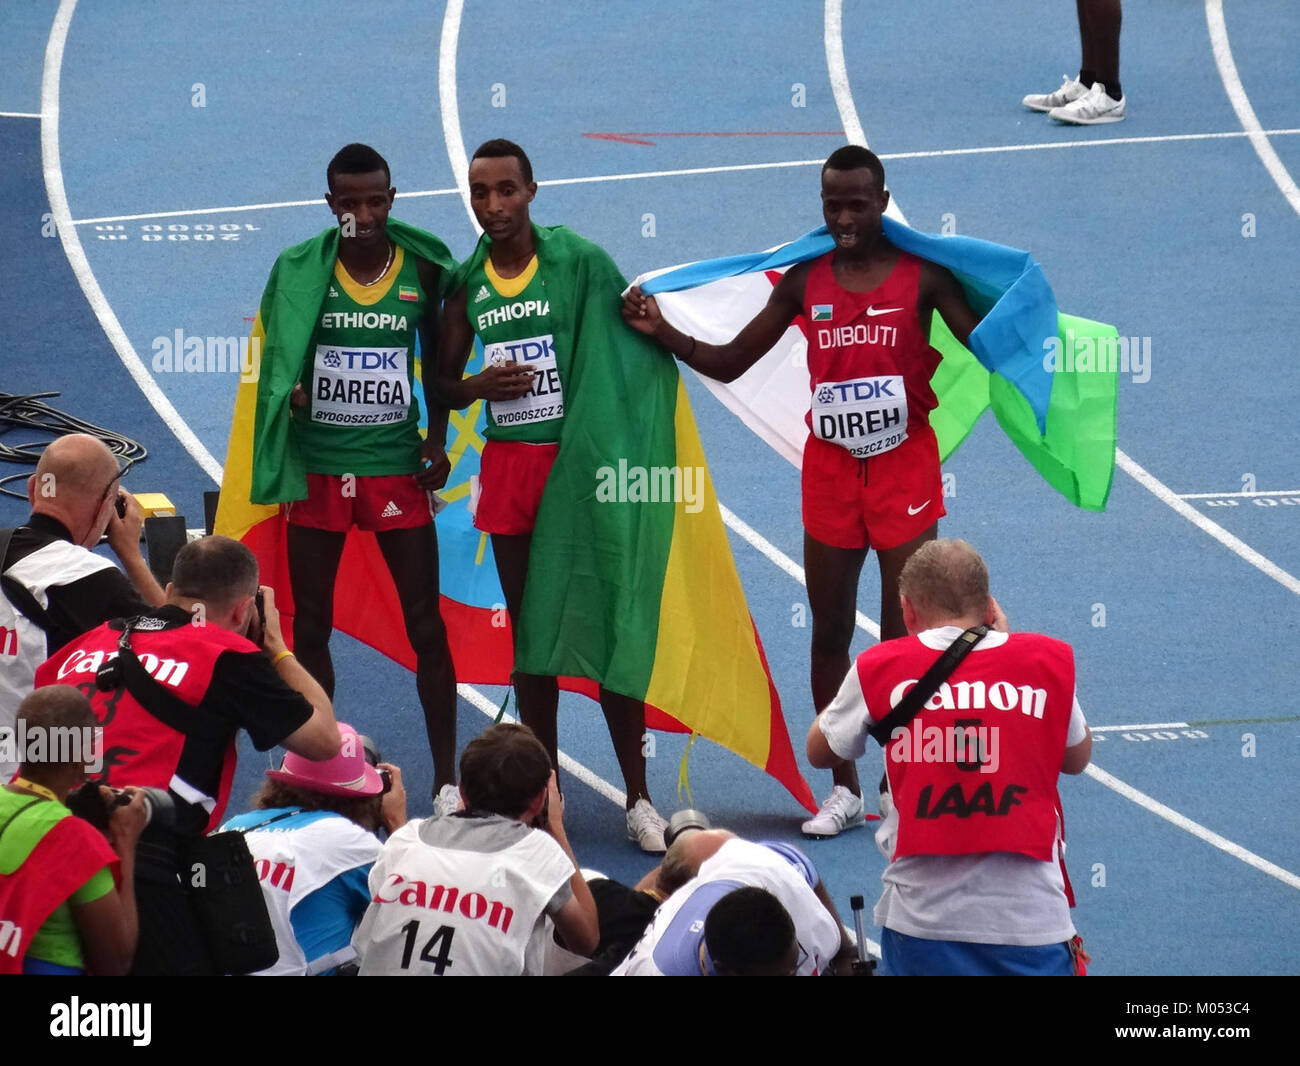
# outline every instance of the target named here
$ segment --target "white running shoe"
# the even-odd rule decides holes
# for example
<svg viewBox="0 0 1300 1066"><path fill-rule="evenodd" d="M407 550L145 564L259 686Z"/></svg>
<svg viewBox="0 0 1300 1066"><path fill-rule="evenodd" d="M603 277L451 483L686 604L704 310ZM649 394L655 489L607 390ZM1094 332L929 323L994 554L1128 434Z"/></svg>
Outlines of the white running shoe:
<svg viewBox="0 0 1300 1066"><path fill-rule="evenodd" d="M864 824L865 816L861 798L853 794L847 787L836 785L816 816L802 824L803 835L820 838L832 837L847 829Z"/></svg>
<svg viewBox="0 0 1300 1066"><path fill-rule="evenodd" d="M666 851L664 832L668 824L659 814L648 799L641 798L627 813L627 826L629 839L637 841L642 850L649 853L661 854Z"/></svg>
<svg viewBox="0 0 1300 1066"><path fill-rule="evenodd" d="M461 807L461 796L458 788L454 785L444 785L434 798L434 818L455 814Z"/></svg>
<svg viewBox="0 0 1300 1066"><path fill-rule="evenodd" d="M1022 100L1023 106L1041 112L1047 112L1070 103L1084 96L1089 90L1077 78L1063 77L1062 88L1054 92L1045 94L1028 94Z"/></svg>
<svg viewBox="0 0 1300 1066"><path fill-rule="evenodd" d="M1115 100L1108 95L1103 84L1097 81L1085 96L1065 105L1055 108L1048 112L1048 117L1059 122L1088 125L1112 123L1122 121L1125 117L1125 97Z"/></svg>

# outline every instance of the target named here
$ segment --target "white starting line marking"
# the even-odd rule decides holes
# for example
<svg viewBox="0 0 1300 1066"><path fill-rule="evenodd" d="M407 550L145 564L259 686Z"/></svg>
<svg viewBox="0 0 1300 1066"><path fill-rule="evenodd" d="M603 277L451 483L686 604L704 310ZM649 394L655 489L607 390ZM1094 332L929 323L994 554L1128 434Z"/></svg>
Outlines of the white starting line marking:
<svg viewBox="0 0 1300 1066"><path fill-rule="evenodd" d="M1090 726L1092 733L1164 730L1190 728L1189 723L1185 722L1167 722L1163 723L1096 726Z"/></svg>
<svg viewBox="0 0 1300 1066"><path fill-rule="evenodd" d="M1189 493L1180 494L1178 498L1182 499L1237 498L1246 498L1280 496L1300 496L1300 489L1295 490L1261 490L1257 491Z"/></svg>

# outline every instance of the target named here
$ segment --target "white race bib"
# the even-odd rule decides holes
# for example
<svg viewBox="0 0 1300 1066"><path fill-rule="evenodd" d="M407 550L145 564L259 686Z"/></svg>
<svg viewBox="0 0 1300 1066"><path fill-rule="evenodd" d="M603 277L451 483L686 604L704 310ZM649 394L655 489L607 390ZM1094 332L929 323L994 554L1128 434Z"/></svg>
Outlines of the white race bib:
<svg viewBox="0 0 1300 1066"><path fill-rule="evenodd" d="M493 344L485 348L485 365L500 365L513 362L534 370L532 391L512 400L490 402L490 414L499 427L538 423L563 418L564 402L552 335L541 336Z"/></svg>
<svg viewBox="0 0 1300 1066"><path fill-rule="evenodd" d="M312 417L314 422L338 425L388 425L406 421L412 400L407 369L408 351L407 347L389 348L349 348L327 345L317 345L314 367Z"/></svg>
<svg viewBox="0 0 1300 1066"><path fill-rule="evenodd" d="M907 438L908 405L902 375L885 375L818 384L813 391L811 417L813 433L816 437L844 448L857 458L877 455L895 448Z"/></svg>

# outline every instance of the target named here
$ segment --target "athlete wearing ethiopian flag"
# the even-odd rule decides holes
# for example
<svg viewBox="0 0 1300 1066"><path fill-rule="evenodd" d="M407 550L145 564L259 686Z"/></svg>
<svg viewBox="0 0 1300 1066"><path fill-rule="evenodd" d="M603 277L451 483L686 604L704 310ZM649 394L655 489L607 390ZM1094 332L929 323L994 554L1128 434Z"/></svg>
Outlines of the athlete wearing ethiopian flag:
<svg viewBox="0 0 1300 1066"><path fill-rule="evenodd" d="M505 140L491 140L477 150L469 166L470 202L485 237L457 279L465 281L447 299L440 343L441 365L439 388L445 408L464 408L480 398L490 403L475 519L475 527L489 534L518 649L533 531L549 474L558 452L565 415L565 390L575 388L574 354L562 337L574 335L578 326L551 314L551 301L575 302L589 263L608 256L564 227L534 228L528 211L537 189L528 157L519 146ZM644 702L601 687L600 701L626 784L629 836L649 852L664 852L663 820L650 802L646 783ZM522 721L532 728L558 766L557 710L558 679L515 670L514 681ZM476 333L485 345L484 372L464 379L464 370ZM431 416L430 440L439 432L436 416ZM443 409L439 439L445 439L446 413ZM607 299L617 302L619 289L611 287Z"/></svg>
<svg viewBox="0 0 1300 1066"><path fill-rule="evenodd" d="M938 403L929 382L941 358L927 341L935 310L963 346L979 321L952 274L937 264L903 253L884 237L880 221L889 202L881 161L863 146L845 146L828 157L821 177L823 216L836 245L831 254L792 266L776 285L764 309L728 344L714 346L683 334L662 318L655 300L633 287L625 298L623 314L630 327L655 338L698 372L724 382L734 381L768 352L798 317L808 322L808 362L812 392L803 470L804 559L812 624L811 681L816 712L829 705L848 669L860 572L870 547L876 549L881 575L881 640L906 635L898 597L898 574L914 550L937 535L937 521L944 513L937 443L927 415ZM805 835L824 837L864 823L857 768L849 761L833 768L834 788L817 816L802 825Z"/></svg>
<svg viewBox="0 0 1300 1066"><path fill-rule="evenodd" d="M421 441L414 375L417 335L426 359L433 361L441 293L453 262L438 239L388 220L395 193L386 161L369 146L352 143L337 153L327 168L327 203L339 222L336 259L326 265L330 276L307 279L324 289L318 310L315 294L291 292L302 273L290 276L283 264L307 244L282 255L267 292L278 289L262 324L267 331L267 363L286 362L294 384L289 400L292 414L287 433L272 438L261 410L254 466L254 502L286 502L288 561L295 608L295 654L332 697L335 677L327 643L332 629L335 583L349 528L373 531L399 597L407 635L416 655L416 680L434 765L433 791L439 815L455 810L455 681L446 632L439 612L437 539L433 528L434 491L445 483L449 470L443 451ZM281 461L298 460L305 474L306 500L296 490L258 494L258 472L281 446ZM275 313L296 295L304 306L306 331L291 342ZM262 372L272 403L283 368Z"/></svg>

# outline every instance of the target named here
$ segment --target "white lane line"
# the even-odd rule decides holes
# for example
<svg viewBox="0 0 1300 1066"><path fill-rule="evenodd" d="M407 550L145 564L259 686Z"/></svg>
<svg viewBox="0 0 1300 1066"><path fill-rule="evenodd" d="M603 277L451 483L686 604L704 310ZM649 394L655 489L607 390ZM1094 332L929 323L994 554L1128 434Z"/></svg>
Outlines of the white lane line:
<svg viewBox="0 0 1300 1066"><path fill-rule="evenodd" d="M1085 771L1091 777L1141 806L1246 863L1300 890L1300 878L1277 866L1161 804L1094 765L1089 765ZM1300 595L1300 583L1186 503L1117 448L1116 459L1118 465L1164 502L1267 574ZM837 74L831 58L838 57L838 72L844 92L836 90L835 97L846 132L864 134L853 103L843 62L842 44L838 37L840 0L826 0L826 52L833 88ZM831 41L831 13L834 7L836 40ZM865 134L858 143L866 145ZM898 214L899 221L903 221L901 209ZM897 200L891 196L891 208Z"/></svg>
<svg viewBox="0 0 1300 1066"><path fill-rule="evenodd" d="M1044 142L1009 145L981 146L964 148L929 150L879 154L881 160L895 160L1021 152L1123 145L1155 144L1225 139L1238 139L1251 136L1247 131L1234 130L1229 131L1188 134L1159 135ZM1285 136L1300 135L1300 127L1262 131L1269 136Z"/></svg>
<svg viewBox="0 0 1300 1066"><path fill-rule="evenodd" d="M1214 57L1227 95L1259 158L1278 187L1293 209L1300 215L1300 191L1270 143L1254 111L1240 78L1231 52L1221 0L1205 0L1206 20Z"/></svg>
<svg viewBox="0 0 1300 1066"><path fill-rule="evenodd" d="M315 199L234 205L218 207L161 211L81 219L74 220L73 225L83 225L178 217L233 213L296 207L326 206L324 198ZM421 198L455 194L458 190L449 188L396 193L396 199Z"/></svg>
<svg viewBox="0 0 1300 1066"><path fill-rule="evenodd" d="M878 154L882 161L932 158L1116 145L1124 145L1216 139L1241 139L1250 136L1245 131L1237 130L1223 132L1067 141L927 150ZM791 168L822 167L824 158L801 160L793 160L594 175L538 181L539 187L555 187L572 185ZM160 211L72 220L74 225L84 225L325 205L324 199L312 199ZM399 192L397 199L408 199L460 195L462 189L455 187ZM1270 136L1300 135L1298 128L1263 131Z"/></svg>
<svg viewBox="0 0 1300 1066"><path fill-rule="evenodd" d="M459 117L456 77L458 38L464 0L448 0L441 31L438 82L440 110L445 144L456 188L460 192L465 209L475 233L480 236L483 232L471 208L468 187L468 164Z"/></svg>
<svg viewBox="0 0 1300 1066"><path fill-rule="evenodd" d="M622 791L562 751L559 751L560 768L575 778L581 781L622 808L626 808L626 793ZM457 691L460 696L488 717L496 721L500 708L481 692L468 684L457 684ZM501 721L515 723L518 719L508 714L501 715Z"/></svg>
<svg viewBox="0 0 1300 1066"><path fill-rule="evenodd" d="M797 564L779 549L721 503L718 503L724 523L770 561L806 588L806 578L804 569ZM880 637L879 625L860 611L856 611L855 616L856 625L879 641Z"/></svg>
<svg viewBox="0 0 1300 1066"><path fill-rule="evenodd" d="M1295 889L1300 889L1300 877L1214 832L1120 780L1094 764L1090 764L1084 772L1099 783L1161 818L1231 856Z"/></svg>
<svg viewBox="0 0 1300 1066"><path fill-rule="evenodd" d="M39 113L28 113L16 112L0 111L0 118L27 118L40 119L44 116Z"/></svg>
<svg viewBox="0 0 1300 1066"><path fill-rule="evenodd" d="M1212 493L1188 493L1178 494L1179 499L1234 498L1247 498L1277 496L1300 495L1300 489L1295 490L1270 490Z"/></svg>
<svg viewBox="0 0 1300 1066"><path fill-rule="evenodd" d="M208 475L219 484L222 468L186 423L160 388L136 353L96 280L72 221L62 175L59 145L59 109L61 68L67 35L77 0L62 0L54 17L45 55L41 89L41 141L43 174L52 215L67 258L76 278L92 309L126 369L167 426Z"/></svg>
<svg viewBox="0 0 1300 1066"><path fill-rule="evenodd" d="M1160 723L1118 725L1099 726L1090 724L1089 728L1093 733L1106 732L1118 732L1152 730L1163 730L1183 728L1189 728L1189 722L1166 722Z"/></svg>
<svg viewBox="0 0 1300 1066"><path fill-rule="evenodd" d="M1186 502L1118 448L1116 454L1116 464L1160 500L1247 562L1295 594L1300 595L1300 580L1280 567Z"/></svg>

